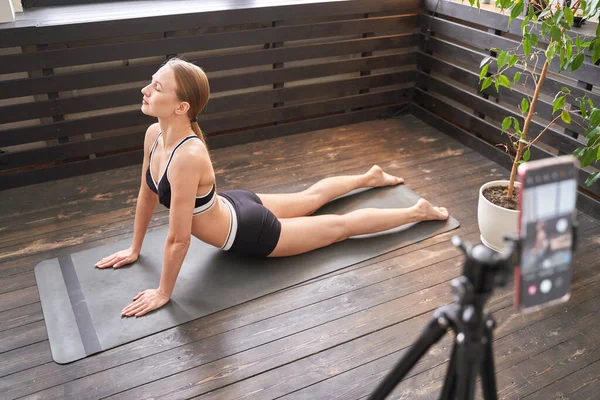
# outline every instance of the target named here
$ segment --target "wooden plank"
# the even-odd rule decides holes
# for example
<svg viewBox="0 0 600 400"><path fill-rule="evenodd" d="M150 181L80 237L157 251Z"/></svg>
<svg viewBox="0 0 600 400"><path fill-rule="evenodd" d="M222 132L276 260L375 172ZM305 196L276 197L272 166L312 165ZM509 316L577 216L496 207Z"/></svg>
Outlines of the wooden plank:
<svg viewBox="0 0 600 400"><path fill-rule="evenodd" d="M49 92L75 90L87 87L91 80L96 87L131 82L138 82L145 77L149 78L162 65L153 63L133 66L119 67L57 75L51 77L29 78L0 82L0 98L8 98ZM315 64L315 68L322 68L328 64L333 64L341 68L339 73L350 72L356 69L348 70L349 66L355 65L359 68L378 65L378 68L384 68L388 63L400 65L404 65L402 58L414 52L399 52L395 54L345 60L348 64L338 61L320 64ZM255 86L256 77L263 77L261 81L268 81L268 73L273 71L263 71L247 74L255 79L249 82L233 77L234 83L229 82L226 77L212 77L212 73L204 67L210 80L212 93ZM128 89L111 92L116 96L139 96L139 89ZM286 72L291 70L298 71L305 71L306 67L296 67L295 69L287 68ZM190 62L200 62L200 60L190 58ZM110 102L110 98L100 100ZM94 94L97 98L103 94ZM282 76L275 74L280 80ZM328 74L335 74L335 72L328 72Z"/></svg>
<svg viewBox="0 0 600 400"><path fill-rule="evenodd" d="M426 49L438 56L444 56L465 64L470 65L477 70L480 63L488 54L482 53L449 41L434 37L430 37L425 45L425 36L423 36L421 42L421 48ZM563 87L568 87L574 97L582 97L587 94L595 104L600 102L600 95L591 91L556 79L557 75L549 74L546 78L540 90L542 94L554 97ZM506 70L505 75L512 81L514 74L518 71L523 72L521 68L514 67ZM526 82L525 87L532 91L536 88L530 78ZM492 73L497 72L497 64L491 64L489 70Z"/></svg>
<svg viewBox="0 0 600 400"><path fill-rule="evenodd" d="M123 127L150 124L152 119L137 111L132 111L85 118L42 125L5 130L0 131L0 146L7 146L41 140L46 140L57 137L66 137L79 134L96 132ZM245 81L245 85L251 86L264 84L265 78L272 80L278 78L278 82L305 79L304 75L319 75L324 69L329 71L336 66L329 62L329 65L320 65L292 68L288 69L284 68L255 74L245 74L227 77L228 85L233 87L223 89L230 90L237 87L240 81ZM415 55L410 53L404 53L402 57L409 59L414 59ZM354 67L356 65L349 64L347 65ZM413 40L413 35L408 39Z"/></svg>
<svg viewBox="0 0 600 400"><path fill-rule="evenodd" d="M241 114L237 112L218 113L202 118L201 125L204 131L209 133L226 131L249 127L253 127L274 122L285 122L298 119L312 118L346 110L357 107L376 106L409 101L412 97L412 86L404 89L395 89L379 91L378 92L344 97L330 100L309 102L298 105L281 107Z"/></svg>
<svg viewBox="0 0 600 400"><path fill-rule="evenodd" d="M317 129L321 129L378 118L386 115L390 115L397 110L397 106L369 109L361 112L317 118L311 120L280 125L276 127L259 128L251 130L208 138L210 148L217 148L280 136L293 134ZM140 163L143 151L133 152L60 165L37 171L20 172L4 176L0 175L0 188L6 189L43 182L121 167Z"/></svg>
<svg viewBox="0 0 600 400"><path fill-rule="evenodd" d="M72 373L80 374L84 370L91 374L93 368L97 368L101 365L106 366L106 362L101 362L99 358L109 360L115 357L104 353L94 356L94 359L86 359L76 363L65 366L58 366L53 363L47 364L30 371L25 371L25 374L36 376L35 385L53 385L53 383L44 382L45 377L55 379L72 379L76 376ZM249 310L244 310L242 305L240 311L241 315L223 320L221 315L219 324L226 324L222 326L227 330L231 328L230 323L234 323L244 325L248 318L256 318L257 321L265 320L264 312L266 311L264 306L251 305ZM425 253L414 254L411 258L416 261L402 260L395 265L405 268L419 262L433 262L430 257L435 256L443 256L445 252L435 251L429 247ZM200 327L196 329L186 329L179 331L181 332L210 335L214 334L215 325L215 321L206 321L208 329ZM314 296L300 296L295 292L289 293L289 298L285 293L281 292L276 296L285 296L295 302L307 300L314 300ZM156 342L162 342L161 350L166 350L165 345L170 346L157 338L148 339L148 350L152 349L156 351ZM287 301L279 298L274 303L280 312L286 312L280 307L288 307ZM341 284L340 277L335 278L336 285L326 284L327 290L333 290ZM319 284L319 297L327 298L331 297L331 292L322 293L323 289L322 284ZM364 278L360 278L356 281L350 279L349 284L353 285L358 282L367 286L371 283L368 281L364 282ZM18 393L23 394L23 390L27 389L27 385L15 383ZM125 347L135 345L136 352L145 347L142 343L137 342L130 345L125 345ZM123 354L127 357L131 357L132 350L122 349L119 348L119 351L123 350ZM53 373L47 370L49 368L60 368L60 373ZM3 390L7 390L7 393L13 394L12 389L4 386ZM253 317L249 315L257 312L260 311L262 315ZM14 382L21 382L25 379L30 379L25 376L18 379ZM379 268L387 270L387 264L382 264ZM404 248L400 253L410 252L410 249ZM166 337L172 337L169 332L165 332ZM465 210L470 210L474 206L470 205ZM178 335L177 340L186 340ZM264 298L258 301L268 300L268 298ZM429 259L427 261L423 260L424 257ZM302 290L299 286L296 290ZM89 364L89 366L85 366L82 364ZM444 244L447 246L447 239Z"/></svg>
<svg viewBox="0 0 600 400"><path fill-rule="evenodd" d="M449 83L444 80L420 72L417 76L417 86L439 93L477 111L493 118L497 121L501 121L507 116L511 116L517 119L522 127L524 119L521 113L490 100L484 99L469 91ZM556 149L566 152L571 153L578 147L583 146L583 142L576 146L578 142L572 138L555 131L550 133L554 129L550 127L540 140ZM533 120L531 120L528 137L532 140L540 134L545 128L545 125Z"/></svg>
<svg viewBox="0 0 600 400"><path fill-rule="evenodd" d="M491 144L479 138L460 127L462 125L457 126L435 114L441 109L440 105L445 104L442 100L437 100L429 94L421 90L417 89L416 94L418 105L413 106L412 113L424 121L454 137L462 143L478 151L483 154L488 158L496 162L506 168L511 168L512 160L502 151L498 149ZM600 218L600 209L598 200L581 191L578 191L577 198L577 208L595 218ZM465 118L469 117L475 120L479 118L446 104L452 111L452 116L450 121L454 120L458 115L465 114L460 118ZM532 148L532 159L537 159L543 156L544 152L546 157L553 157L554 155L534 146ZM580 170L578 180L581 186L585 181L587 174L584 170ZM496 131L498 135L500 130L496 127L482 120L479 120L487 124L490 133ZM429 107L433 107L436 111L430 111L421 107ZM481 134L484 131L476 131Z"/></svg>
<svg viewBox="0 0 600 400"><path fill-rule="evenodd" d="M456 81L473 88L479 88L479 74L445 61L436 57L428 55L424 53L419 53L418 58L421 63L431 70L448 77ZM571 153L576 149L585 145L585 142L574 139L572 136L550 129L539 140L543 142L550 140L560 146L562 151L566 153ZM500 96L502 102L515 105L520 104L522 99L528 97L527 92L521 89L518 84L509 89L501 87L499 92L496 92L495 88L490 87L481 92L489 96ZM557 116L552 113L553 108L552 104L544 99L539 98L536 104L536 114L545 119L549 122ZM566 124L560 118L555 124L572 130L583 135L586 129L578 124L584 123L580 116L573 114L573 124Z"/></svg>
<svg viewBox="0 0 600 400"><path fill-rule="evenodd" d="M366 30L372 30L382 33L399 32L410 32L417 28L417 14L352 20L328 22L235 31L229 32L125 42L77 47L39 52L30 52L0 56L0 74L97 63L118 60L202 51L217 50L274 42L301 40L360 34Z"/></svg>
<svg viewBox="0 0 600 400"><path fill-rule="evenodd" d="M346 398L361 398L374 391L376 386L407 351L406 344L396 347L397 337L404 337L404 333L384 342L380 342L378 332L366 337L356 361L347 352L354 342L348 343L319 354L319 356L297 361L291 365L296 371L301 370L315 371L315 374L309 372L308 380L316 378L317 382L282 397L287 400L305 400L317 398L324 393L343 393ZM511 305L500 309L490 308L500 327L495 330L494 346L497 376L501 377L502 373L521 360L536 359L541 350L559 344L566 337L574 337L593 321L588 318L571 327L564 328L565 315L569 315L571 320L579 322L578 316L599 315L591 306L594 302L588 301L598 289L598 281L590 285L577 287L568 303L563 307L553 307L524 318L514 318L518 315ZM407 396L415 388L419 388L419 398L434 398L443 384L453 338L447 334L441 341L425 354L389 398L396 398L400 395ZM505 379L499 381L499 394L504 398L517 398L506 394L506 390L512 384ZM497 292L493 297L492 303L504 297L510 300L511 292ZM253 393L250 388L256 378L238 384L243 387L248 393ZM274 382L264 382L262 390L267 393L278 385ZM532 371L532 369L519 368L514 372L519 373ZM307 369L299 369L307 361L311 363L311 367ZM591 259L593 252L591 246L586 257ZM361 365L361 360L375 359ZM378 352L379 360L375 355L371 356L372 352ZM206 399L211 398L211 394L199 398ZM586 261L584 257L579 265L583 266ZM296 380L288 375L287 380L292 381ZM429 372L433 367L434 375ZM384 353L380 346L388 351Z"/></svg>
<svg viewBox="0 0 600 400"><path fill-rule="evenodd" d="M104 138L90 139L82 141L59 144L58 145L17 152L8 152L0 157L0 171L31 165L38 165L55 161L79 157L86 155L129 149L138 150L143 147L145 132L140 132L123 134Z"/></svg>
<svg viewBox="0 0 600 400"><path fill-rule="evenodd" d="M31 324L31 323L43 320L43 316L40 302L4 311L0 313L0 332L25 325ZM1 372L0 376L2 376Z"/></svg>
<svg viewBox="0 0 600 400"><path fill-rule="evenodd" d="M377 0L370 2L358 1L312 1L308 4L294 1L279 2L275 5L267 0L263 4L246 0L238 1L233 0L224 2L180 2L172 1L159 3L155 2L147 2L148 7L143 7L140 2L130 9L125 9L116 14L111 5L107 7L97 6L82 8L75 7L73 12L68 12L63 6L59 11L51 8L28 12L29 20L18 21L0 26L0 43L6 47L43 43L53 43L70 42L75 36L79 40L101 39L119 36L139 35L149 33L243 24L280 20L351 15L356 14L385 12L396 13L414 12L420 8L420 2L415 0L399 3L393 0Z"/></svg>
<svg viewBox="0 0 600 400"><path fill-rule="evenodd" d="M278 99L298 100L306 98L316 97L333 91L348 92L359 85L370 87L377 87L403 83L414 79L414 70L374 75L371 79L362 77L282 89L266 90L227 96L212 97L202 114L227 111L239 108L246 108L249 103L257 106L270 104ZM40 101L0 107L0 123L6 123L48 116L68 114L134 104L139 103L141 95L139 89L128 89L104 93L47 101ZM218 87L222 78L209 79L212 85ZM212 90L213 95L218 91ZM382 62L381 66L388 66Z"/></svg>
<svg viewBox="0 0 600 400"><path fill-rule="evenodd" d="M424 0L424 8L429 11L435 11L437 15L443 15L470 22L475 22L480 25L498 30L505 33L521 36L522 32L521 26L523 19L520 15L508 26L508 13L501 14L499 8L494 11L484 9L480 9L456 2L452 1L438 3L437 0ZM589 41L594 37L597 23L590 21L586 21L587 27L571 29L567 32L574 40L576 36L582 36L583 41L587 35ZM532 32L538 35L541 43L546 43L541 36L539 29L535 28Z"/></svg>
<svg viewBox="0 0 600 400"><path fill-rule="evenodd" d="M399 90L395 89L390 91L382 91L370 96L349 96L339 99L317 102L285 107L281 107L276 110L271 109L242 114L234 112L219 114L202 118L202 129L206 132L224 131L260 125L275 121L284 121L292 119L309 117L343 110L357 105L364 106L370 106L393 102L404 101L412 98L412 89ZM13 168L26 165L43 163L86 155L127 149L138 150L143 142L145 131L104 138L92 139L79 142L61 144L54 146L2 155L0 166L0 170ZM235 109L234 105L226 100L221 103L223 108L228 104Z"/></svg>
<svg viewBox="0 0 600 400"><path fill-rule="evenodd" d="M426 15L421 15L422 27L431 27L432 32L447 36L458 41L475 47L479 49L488 50L495 47L502 48L517 48L520 42L473 28L468 27L457 23ZM600 67L586 62L584 62L580 68L574 72L564 71L560 74L595 85L600 85ZM550 65L549 70L558 72L560 60L554 59ZM545 57L543 54L539 56L539 66L545 62Z"/></svg>

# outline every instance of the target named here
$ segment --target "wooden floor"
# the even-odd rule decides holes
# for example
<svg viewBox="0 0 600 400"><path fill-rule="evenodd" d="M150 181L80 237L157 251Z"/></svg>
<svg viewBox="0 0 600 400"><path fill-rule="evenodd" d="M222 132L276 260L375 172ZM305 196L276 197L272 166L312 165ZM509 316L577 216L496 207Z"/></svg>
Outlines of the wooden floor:
<svg viewBox="0 0 600 400"><path fill-rule="evenodd" d="M117 398L220 399L361 399L366 397L416 338L436 307L452 301L449 281L459 275L463 257L448 241L456 233L471 241L479 241L476 220L477 192L482 183L507 175L507 171L408 114L395 119L369 122L212 151L219 189L245 188L260 192L291 192L303 189L322 178L332 175L362 173L376 162L389 172L403 176L408 186L436 204L446 206L461 223L460 229L398 250L348 268L67 365L53 363L32 268L41 260L127 238L132 233L135 202L140 182L139 166L12 190L0 192L0 398L81 399ZM511 287L499 290L489 304L499 325L495 332L494 348L500 397L506 399L598 399L600 368L600 222L580 213L580 245L575 257L573 293L570 302L526 316L514 312ZM427 354L390 398L435 399L443 382L451 343L449 335ZM159 205L151 223L152 227L168 223L167 211Z"/></svg>

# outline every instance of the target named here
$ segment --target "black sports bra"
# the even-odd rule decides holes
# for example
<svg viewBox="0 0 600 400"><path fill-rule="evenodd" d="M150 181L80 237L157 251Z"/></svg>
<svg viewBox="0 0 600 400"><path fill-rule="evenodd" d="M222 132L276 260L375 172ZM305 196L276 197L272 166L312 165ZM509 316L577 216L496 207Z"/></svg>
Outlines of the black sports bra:
<svg viewBox="0 0 600 400"><path fill-rule="evenodd" d="M191 135L186 137L175 147L170 156L163 172L159 178L158 182L154 181L150 167L152 163L153 153L157 145L158 140L162 133L159 133L156 138L150 152L150 159L148 168L146 174L146 181L151 190L158 195L160 204L164 205L165 207L170 208L171 194L171 188L168 179L168 168L177 149L183 145L187 141L194 138L201 139L196 135ZM195 207L193 213L195 215L202 213L210 209L215 202L216 198L216 187L214 183L210 191L204 195L196 197Z"/></svg>

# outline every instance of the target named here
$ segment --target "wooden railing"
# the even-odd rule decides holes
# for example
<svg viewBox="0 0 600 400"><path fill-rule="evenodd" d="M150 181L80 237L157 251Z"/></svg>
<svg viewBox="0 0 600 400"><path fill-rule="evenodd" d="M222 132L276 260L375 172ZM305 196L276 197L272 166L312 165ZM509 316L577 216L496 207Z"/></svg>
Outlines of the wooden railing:
<svg viewBox="0 0 600 400"><path fill-rule="evenodd" d="M474 8L458 3L433 0L424 0L425 11L421 17L422 31L418 61L413 113L509 169L512 161L505 149L513 149L508 136L501 133L501 122L505 116L512 116L518 119L523 127L523 118L517 106L522 98L533 95L533 83L530 78L525 84L513 85L511 89L501 88L499 93L492 87L480 92L479 87L479 66L482 59L490 55L490 48L516 48L519 44L520 21L516 21L507 27L507 16ZM600 67L592 64L589 57L578 71L557 74L558 66L554 61L551 65L551 72L542 87L542 96L536 107L536 115L530 127L529 134L531 138L536 137L552 119L552 97L565 86L576 96L589 95L596 105L600 105L600 93L593 88L600 87ZM586 142L581 119L574 117L570 125L559 119L531 148L532 159L536 159L571 153ZM579 172L580 188L578 202L580 209L600 217L600 181L589 187L583 186L587 177L599 167L597 163ZM513 68L505 73L511 80L518 68ZM587 30L596 30L588 25ZM540 42L540 47L545 47L545 43Z"/></svg>
<svg viewBox="0 0 600 400"><path fill-rule="evenodd" d="M201 66L209 75L212 97L198 121L208 138L209 149L389 116L406 108L412 98L416 72L417 51L420 38L419 1L372 0L365 1L326 2L288 6L225 10L214 12L43 27L0 28L0 99L0 188L4 189L140 163L142 158L143 135L148 125L156 120L140 112L141 89L168 56L178 55Z"/></svg>

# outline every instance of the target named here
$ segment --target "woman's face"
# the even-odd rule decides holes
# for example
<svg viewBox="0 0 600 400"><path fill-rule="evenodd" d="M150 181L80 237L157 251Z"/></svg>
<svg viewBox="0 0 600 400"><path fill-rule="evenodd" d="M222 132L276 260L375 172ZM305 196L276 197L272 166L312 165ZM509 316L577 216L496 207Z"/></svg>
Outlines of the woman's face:
<svg viewBox="0 0 600 400"><path fill-rule="evenodd" d="M165 65L158 70L152 77L152 81L141 90L143 97L141 111L147 115L159 118L165 118L170 117L176 113L182 102L177 98L176 91L176 83L174 73L171 67Z"/></svg>

